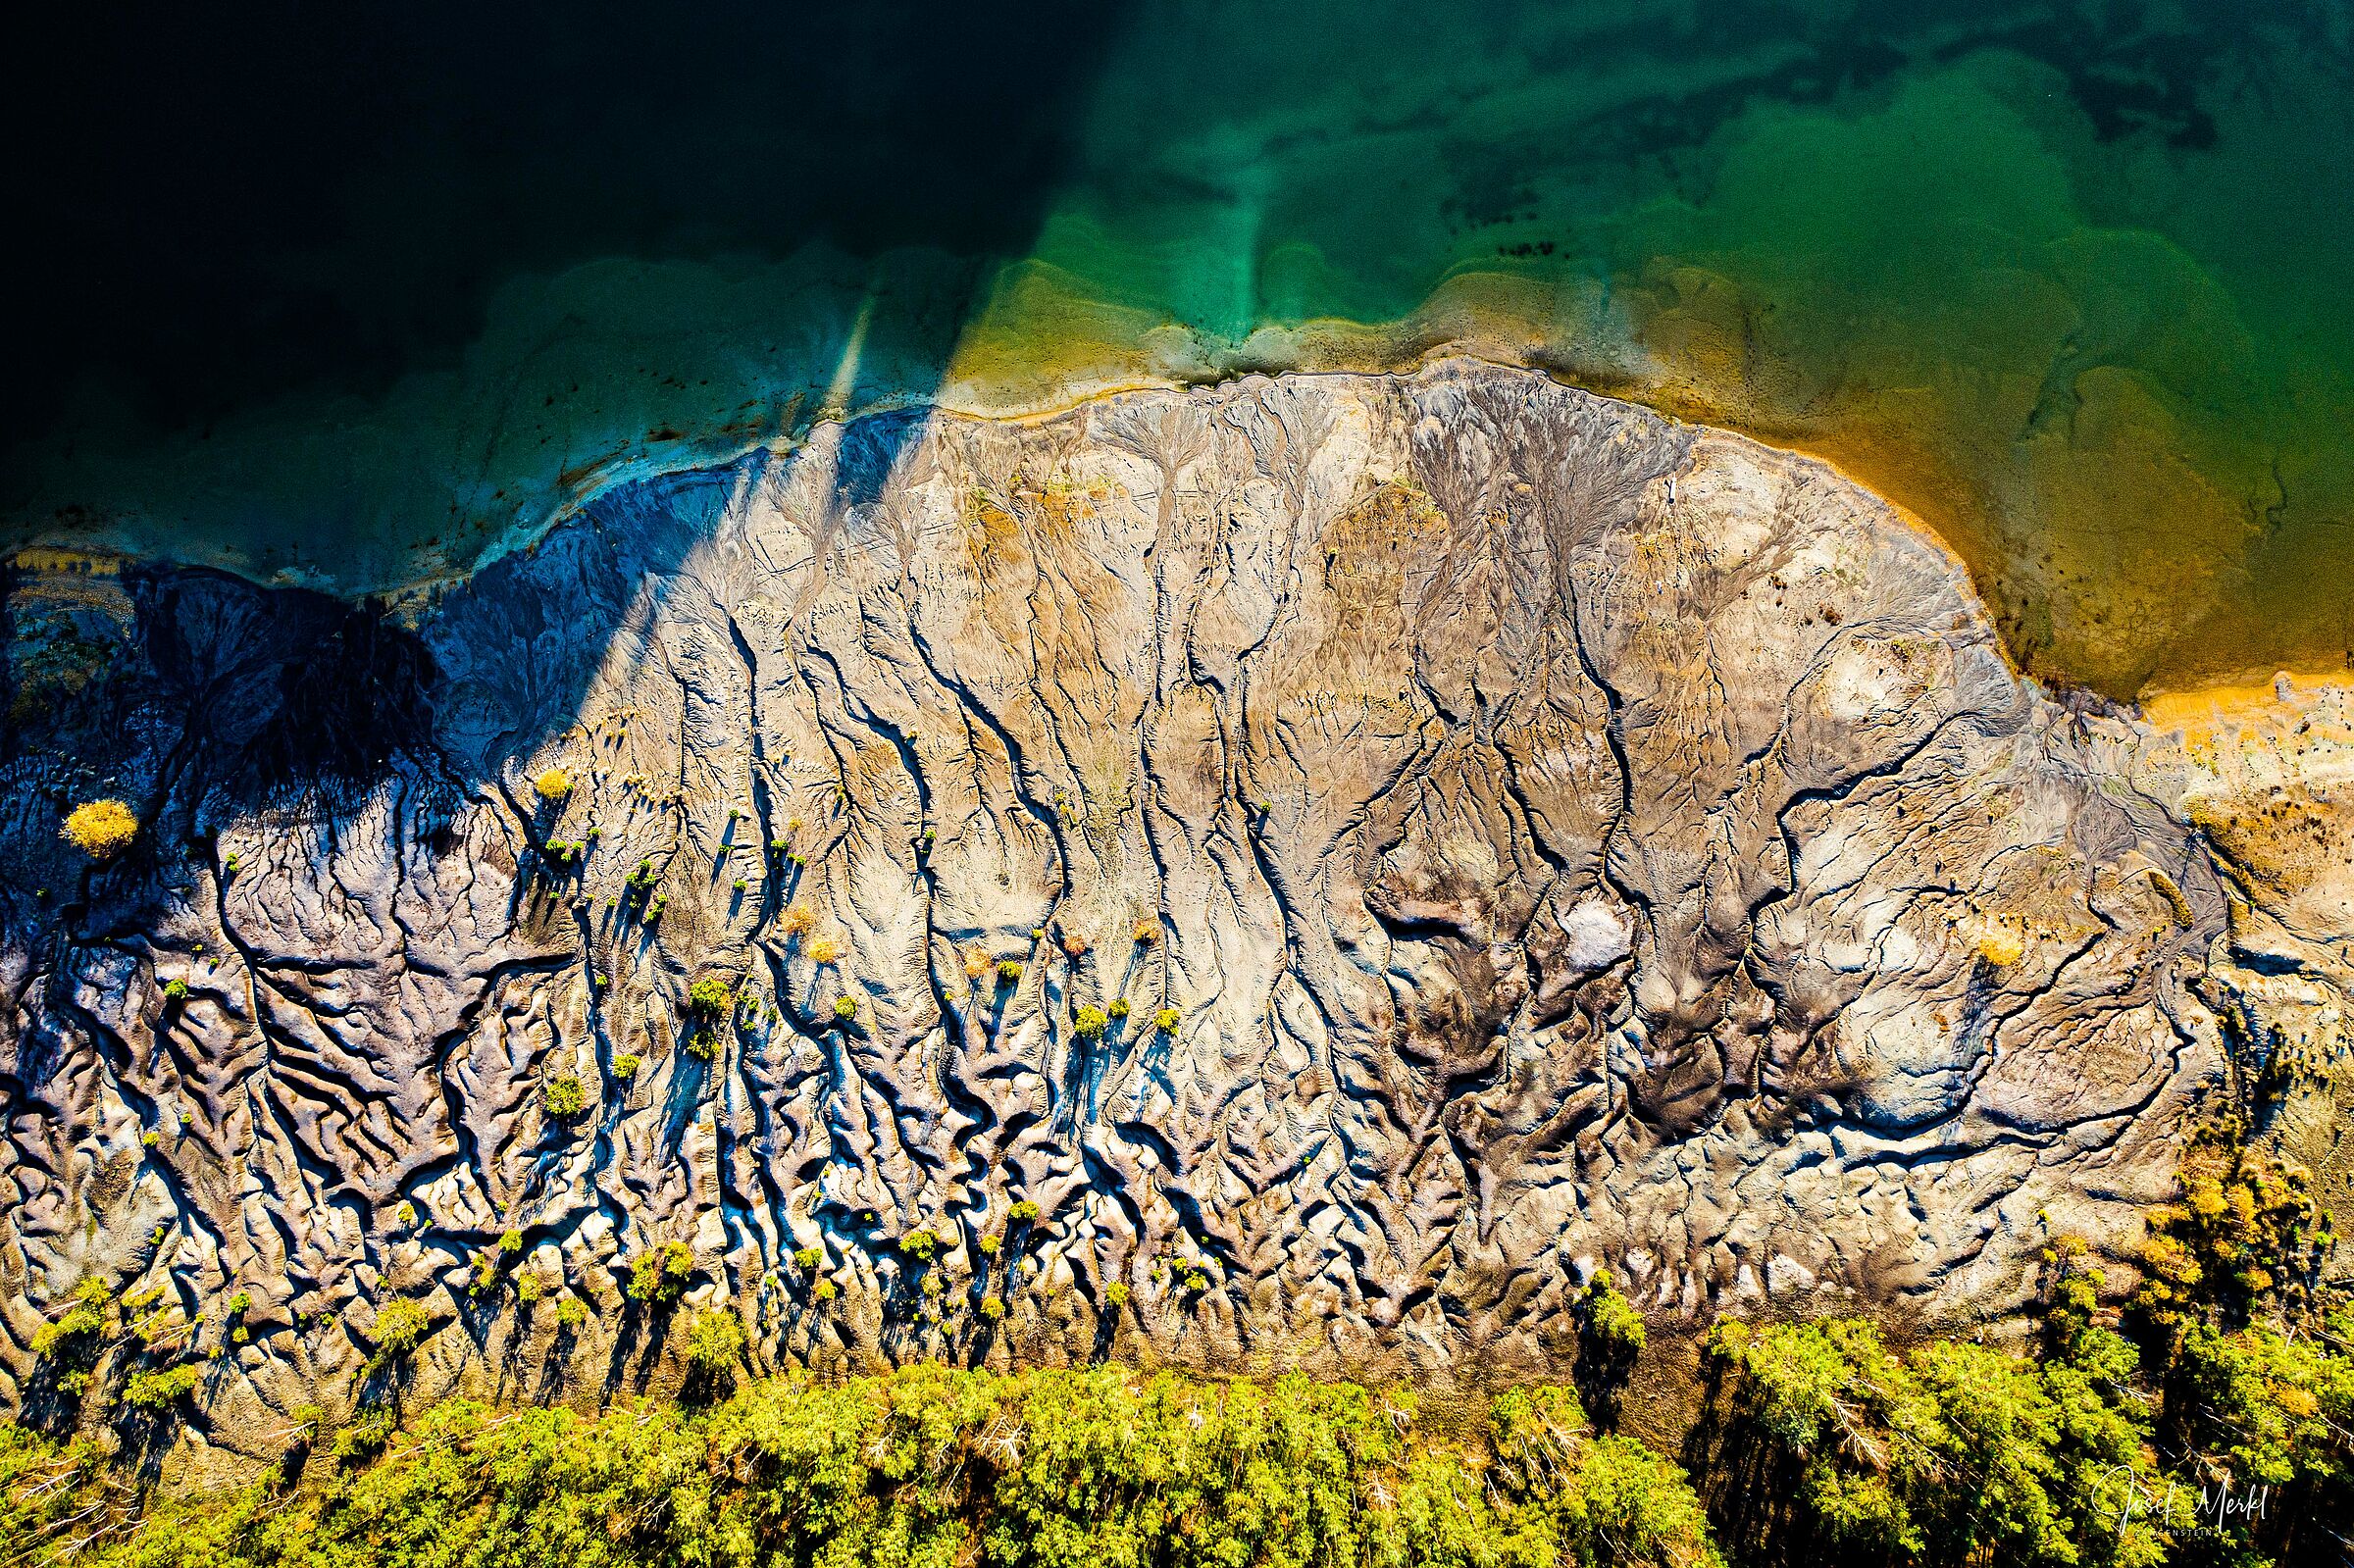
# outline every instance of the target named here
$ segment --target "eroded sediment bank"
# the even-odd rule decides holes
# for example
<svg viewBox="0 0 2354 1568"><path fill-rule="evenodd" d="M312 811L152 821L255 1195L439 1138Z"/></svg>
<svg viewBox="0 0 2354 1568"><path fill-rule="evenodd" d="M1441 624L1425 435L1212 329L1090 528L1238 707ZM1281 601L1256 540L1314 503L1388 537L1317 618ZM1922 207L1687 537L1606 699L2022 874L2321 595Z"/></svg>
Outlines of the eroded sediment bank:
<svg viewBox="0 0 2354 1568"><path fill-rule="evenodd" d="M9 1227L0 1266L10 1391L22 1395L41 1311L85 1275L157 1297L230 1361L202 1417L225 1443L341 1387L396 1300L435 1325L419 1392L525 1387L553 1348L554 1310L513 1311L520 1289L556 1298L618 1388L643 1359L620 1307L637 1271L676 1267L687 1299L741 1307L755 1362L847 1368L935 1354L1055 1362L1104 1353L1201 1366L1422 1376L1551 1365L1584 1276L1603 1263L1663 1320L1859 1302L1932 1317L2007 1310L2052 1227L2122 1239L2170 1183L2180 1124L2203 1097L2343 1051L2348 950L2344 693L2307 693L2281 737L2232 730L2231 754L2021 681L1954 557L1824 466L1510 369L1454 361L1403 378L1313 376L1115 395L1020 423L908 412L824 427L793 449L628 483L401 619L197 571L21 572L12 589L11 807L0 836ZM57 837L63 807L103 795L133 805L139 839L95 865ZM2292 1115L2328 1127L2326 1084Z"/></svg>

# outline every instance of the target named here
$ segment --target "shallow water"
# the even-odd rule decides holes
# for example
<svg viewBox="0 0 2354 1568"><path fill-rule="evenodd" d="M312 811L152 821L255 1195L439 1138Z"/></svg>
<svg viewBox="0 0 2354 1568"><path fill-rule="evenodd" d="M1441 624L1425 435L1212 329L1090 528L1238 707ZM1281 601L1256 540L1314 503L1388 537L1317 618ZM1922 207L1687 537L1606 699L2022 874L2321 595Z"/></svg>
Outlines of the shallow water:
<svg viewBox="0 0 2354 1568"><path fill-rule="evenodd" d="M750 26L679 47L695 67L635 81L627 51L572 64L574 132L478 148L453 214L429 161L369 142L342 208L372 215L304 245L301 277L334 278L349 354L283 355L208 404L130 353L84 381L147 383L144 419L91 396L26 450L9 500L27 523L360 588L462 564L603 477L788 434L823 411L924 396L975 408L1033 408L1100 385L1300 367L1387 367L1455 346L1543 364L1569 378L1822 453L1918 513L1971 560L2017 649L2042 672L2124 694L2270 671L2354 667L2354 61L2347 5L1393 4L1195 0L1112 13L906 22L881 42L848 12L813 27ZM412 209L451 226L470 270L443 288L370 283L368 235L395 231ZM480 219L505 196L554 187L531 225ZM265 300L290 269L259 265L241 288ZM490 71L450 90L503 94L517 85ZM403 333L365 330L397 295Z"/></svg>

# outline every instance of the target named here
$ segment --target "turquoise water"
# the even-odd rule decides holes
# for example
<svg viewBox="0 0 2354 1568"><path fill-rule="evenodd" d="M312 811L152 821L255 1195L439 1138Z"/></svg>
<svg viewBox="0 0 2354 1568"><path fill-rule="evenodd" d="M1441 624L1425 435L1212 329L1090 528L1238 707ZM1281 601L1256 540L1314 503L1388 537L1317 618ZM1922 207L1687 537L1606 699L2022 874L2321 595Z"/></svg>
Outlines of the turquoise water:
<svg viewBox="0 0 2354 1568"><path fill-rule="evenodd" d="M1122 15L1080 58L1026 39L967 72L927 62L920 115L946 138L1055 132L1006 187L994 225L917 179L875 244L687 248L643 235L498 279L456 351L364 388L285 386L220 412L199 431L88 421L38 450L15 498L27 529L167 548L348 587L385 585L469 560L603 478L789 433L821 412L922 397L990 410L1043 406L1099 385L1209 379L1251 369L1397 366L1457 347L1544 365L1568 378L1824 454L1919 514L1970 559L2017 650L2043 672L2120 692L2354 662L2354 88L2348 6L1970 5L1893 9L1848 4L1277 5L1195 0ZM795 148L755 144L722 199L791 204Z"/></svg>

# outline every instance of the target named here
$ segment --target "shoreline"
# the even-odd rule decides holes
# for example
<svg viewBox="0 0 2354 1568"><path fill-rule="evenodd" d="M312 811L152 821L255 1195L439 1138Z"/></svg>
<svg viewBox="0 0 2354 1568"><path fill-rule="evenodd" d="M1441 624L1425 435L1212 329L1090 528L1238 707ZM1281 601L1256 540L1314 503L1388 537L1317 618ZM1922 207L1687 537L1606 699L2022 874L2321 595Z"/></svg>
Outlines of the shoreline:
<svg viewBox="0 0 2354 1568"><path fill-rule="evenodd" d="M410 624L444 593L513 553L529 550L617 488L677 475L725 468L762 450L781 457L803 447L826 428L917 411L1019 429L1050 423L1091 405L1143 393L1215 391L1253 380L1352 379L1403 381L1452 361L1527 374L1595 398L1649 412L1686 427L1812 462L1880 504L1912 533L1937 547L1970 582L2014 672L2054 695L2075 688L2128 710L2158 735L2176 729L2207 736L2245 721L2260 721L2288 699L2277 694L2284 681L2301 691L2354 689L2354 672L2309 663L2242 667L2214 680L2176 683L2160 675L2127 697L2021 658L1969 550L1912 506L1864 477L1823 444L1787 435L1769 436L1678 411L1682 398L1630 396L1623 382L1605 389L1560 368L1520 356L1479 351L1452 338L1446 346L1373 370L1315 364L1288 370L1243 370L1202 380L1143 372L1055 382L1061 394L1046 400L1000 402L957 396L953 388L972 378L951 376L934 395L898 393L848 409L822 409L796 432L738 440L687 451L620 456L590 464L567 495L536 520L499 530L471 561L390 582L338 583L316 573L283 569L264 575L230 552L150 550L77 543L56 534L37 534L0 557L12 571L61 575L80 570L111 577L132 563L224 573L258 586L308 589L354 605L374 599ZM1263 330L1295 337L1347 329L1361 337L1400 337L1411 316L1389 329L1330 318Z"/></svg>

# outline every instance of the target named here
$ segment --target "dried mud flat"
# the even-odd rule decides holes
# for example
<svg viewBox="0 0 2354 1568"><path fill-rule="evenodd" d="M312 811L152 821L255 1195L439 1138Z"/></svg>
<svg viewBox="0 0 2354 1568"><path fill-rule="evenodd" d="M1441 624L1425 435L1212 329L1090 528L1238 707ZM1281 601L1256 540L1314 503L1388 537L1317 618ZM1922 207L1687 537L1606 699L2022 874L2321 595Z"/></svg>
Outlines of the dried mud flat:
<svg viewBox="0 0 2354 1568"><path fill-rule="evenodd" d="M735 1304L760 1363L848 1368L918 1357L1137 1361L1448 1380L1559 1363L1579 1280L1601 1265L1659 1318L1849 1305L1950 1320L2016 1306L2054 1228L2128 1246L2202 1101L2267 1090L2299 1146L2334 1145L2354 902L2342 780L2354 775L2344 694L2307 695L2267 744L2159 734L2131 714L2058 702L2015 676L1954 558L1825 467L1510 370L1454 361L1406 378L1308 376L1108 397L1031 423L902 414L824 427L803 446L616 489L525 551L396 616L193 571L19 568L7 601L14 694L0 847L0 1364L11 1402L39 1389L31 1334L79 1278L149 1291L212 1362L195 1426L215 1444L266 1451L299 1403L343 1400L384 1304L408 1296L431 1312L421 1389L588 1397L664 1378L661 1318L625 1300L630 1263L675 1241L694 1260L685 1306ZM145 826L131 850L93 867L57 836L63 808L97 795L129 801ZM698 1018L691 987L716 978L730 997Z"/></svg>

